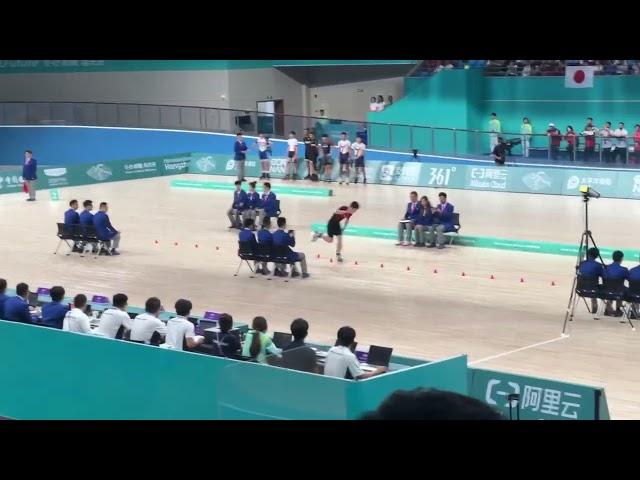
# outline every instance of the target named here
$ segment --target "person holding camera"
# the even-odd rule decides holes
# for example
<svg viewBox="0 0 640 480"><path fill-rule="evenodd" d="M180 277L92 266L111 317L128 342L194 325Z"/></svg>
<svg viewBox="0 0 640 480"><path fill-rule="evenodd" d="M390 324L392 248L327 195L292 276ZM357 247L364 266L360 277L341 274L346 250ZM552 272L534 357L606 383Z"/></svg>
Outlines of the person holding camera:
<svg viewBox="0 0 640 480"><path fill-rule="evenodd" d="M494 146L492 154L496 164L501 166L505 164L507 151L506 144L501 136L497 136L497 141L498 143Z"/></svg>
<svg viewBox="0 0 640 480"><path fill-rule="evenodd" d="M280 216L277 221L278 230L272 234L273 242L273 246L281 246L286 245L289 249L288 259L295 262L299 262L302 270L302 278L308 278L307 266L305 254L301 252L294 252L291 247L295 247L296 243L295 240L295 232L292 230L285 231L286 227L286 218ZM293 263L291 277L297 277L300 275L295 264Z"/></svg>

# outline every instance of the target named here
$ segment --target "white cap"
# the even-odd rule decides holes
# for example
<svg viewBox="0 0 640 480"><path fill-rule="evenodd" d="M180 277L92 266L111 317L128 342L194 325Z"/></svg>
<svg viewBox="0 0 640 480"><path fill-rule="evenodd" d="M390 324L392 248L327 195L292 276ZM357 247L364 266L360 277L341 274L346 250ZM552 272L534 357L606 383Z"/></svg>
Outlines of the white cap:
<svg viewBox="0 0 640 480"><path fill-rule="evenodd" d="M549 123L549 127L555 127L554 123Z"/></svg>

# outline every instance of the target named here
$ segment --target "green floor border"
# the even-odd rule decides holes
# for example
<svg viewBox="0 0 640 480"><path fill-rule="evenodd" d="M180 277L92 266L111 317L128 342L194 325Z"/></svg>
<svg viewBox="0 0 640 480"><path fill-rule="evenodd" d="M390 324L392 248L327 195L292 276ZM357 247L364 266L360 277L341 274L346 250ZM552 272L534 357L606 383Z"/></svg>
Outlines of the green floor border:
<svg viewBox="0 0 640 480"><path fill-rule="evenodd" d="M565 244L552 242L518 240L493 237L469 236L459 235L454 237L453 244L481 248L486 248L547 254L570 256L578 257L578 245ZM345 231L345 235L393 240L397 241L397 229L392 229L349 225ZM640 250L620 249L624 251L626 258L636 260L640 254ZM603 258L608 259L617 248L605 247L599 247ZM313 231L326 231L326 224L313 223L311 227Z"/></svg>
<svg viewBox="0 0 640 480"><path fill-rule="evenodd" d="M214 190L233 191L235 187L233 182L217 182L199 181L176 179L170 182L170 187ZM272 191L277 194L324 197L328 197L333 196L333 190L326 188L305 188L282 185L272 185Z"/></svg>

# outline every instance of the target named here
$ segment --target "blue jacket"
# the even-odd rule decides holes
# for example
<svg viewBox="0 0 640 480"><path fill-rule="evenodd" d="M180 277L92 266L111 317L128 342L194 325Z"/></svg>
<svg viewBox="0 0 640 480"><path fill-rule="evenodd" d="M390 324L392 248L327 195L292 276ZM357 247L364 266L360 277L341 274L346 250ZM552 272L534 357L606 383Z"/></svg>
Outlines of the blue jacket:
<svg viewBox="0 0 640 480"><path fill-rule="evenodd" d="M242 188L239 192L234 190L233 195L233 199L232 208L238 210L244 210L248 208L247 206L248 202L247 195L245 191Z"/></svg>
<svg viewBox="0 0 640 480"><path fill-rule="evenodd" d="M585 260L579 263L578 272L581 276L594 278L599 278L603 276L604 266L599 262L595 260Z"/></svg>
<svg viewBox="0 0 640 480"><path fill-rule="evenodd" d="M32 320L27 301L18 296L14 296L7 299L4 305L4 319L11 321L25 323L31 323Z"/></svg>
<svg viewBox="0 0 640 480"><path fill-rule="evenodd" d="M37 180L37 160L32 157L29 164L24 163L23 166L22 176L24 180Z"/></svg>
<svg viewBox="0 0 640 480"><path fill-rule="evenodd" d="M634 267L629 270L629 273L628 278L629 282L640 282L640 265ZM1 302L0 304L0 309L1 307Z"/></svg>
<svg viewBox="0 0 640 480"><path fill-rule="evenodd" d="M111 225L108 215L102 211L98 211L93 217L93 223L96 229L97 235L99 240L105 241L109 241L117 234L117 230Z"/></svg>
<svg viewBox="0 0 640 480"><path fill-rule="evenodd" d="M295 247L296 244L294 236L289 235L287 231L281 229L277 229L272 235L273 241L273 246L280 246L285 245L289 247L289 251L288 258L291 260L297 260L297 253L292 250L291 247Z"/></svg>
<svg viewBox="0 0 640 480"><path fill-rule="evenodd" d="M79 224L80 222L80 217L79 215L74 209L70 208L64 214L64 221L65 225L70 225Z"/></svg>
<svg viewBox="0 0 640 480"><path fill-rule="evenodd" d="M407 205L407 206L404 217L405 220L411 220L415 221L418 217L420 214L421 209L421 205L419 201L418 201L414 204L413 205L410 201Z"/></svg>
<svg viewBox="0 0 640 480"><path fill-rule="evenodd" d="M4 319L4 305L6 301L9 297L5 294L0 294L0 319Z"/></svg>
<svg viewBox="0 0 640 480"><path fill-rule="evenodd" d="M433 225L434 217L430 206L426 209L420 205L418 217L415 220L415 224L418 225L429 226Z"/></svg>
<svg viewBox="0 0 640 480"><path fill-rule="evenodd" d="M247 242L255 246L256 242L255 234L252 230L247 228L243 228L239 233L239 241L242 242Z"/></svg>
<svg viewBox="0 0 640 480"><path fill-rule="evenodd" d="M263 193L261 199L262 207L265 211L266 216L272 217L273 216L277 216L277 210L276 195L271 191L267 194Z"/></svg>
<svg viewBox="0 0 640 480"><path fill-rule="evenodd" d="M434 214L437 221L436 223L443 225L445 231L451 231L455 230L453 223L453 218L454 206L447 202L445 205L443 210L442 204L439 204L437 208L436 214Z"/></svg>
<svg viewBox="0 0 640 480"><path fill-rule="evenodd" d="M254 192L249 191L246 195L247 199L247 204L248 208L253 210L254 209L262 208L262 201L259 193L254 191Z"/></svg>
<svg viewBox="0 0 640 480"><path fill-rule="evenodd" d="M257 233L257 237L258 243L262 244L269 245L269 246L273 244L273 236L271 232L266 228L261 228Z"/></svg>
<svg viewBox="0 0 640 480"><path fill-rule="evenodd" d="M605 278L610 279L627 279L629 276L629 270L618 263L614 262L605 267Z"/></svg>
<svg viewBox="0 0 640 480"><path fill-rule="evenodd" d="M245 160L246 158L247 145L244 141L240 141L236 140L234 144L234 151L235 155L234 159L237 160Z"/></svg>
<svg viewBox="0 0 640 480"><path fill-rule="evenodd" d="M52 303L45 304L42 308L42 321L44 325L53 328L62 329L64 317L69 310L68 305L63 304L60 302L50 302Z"/></svg>
<svg viewBox="0 0 640 480"><path fill-rule="evenodd" d="M83 225L93 225L93 218L94 216L91 212L87 210L83 210L79 215L80 224Z"/></svg>

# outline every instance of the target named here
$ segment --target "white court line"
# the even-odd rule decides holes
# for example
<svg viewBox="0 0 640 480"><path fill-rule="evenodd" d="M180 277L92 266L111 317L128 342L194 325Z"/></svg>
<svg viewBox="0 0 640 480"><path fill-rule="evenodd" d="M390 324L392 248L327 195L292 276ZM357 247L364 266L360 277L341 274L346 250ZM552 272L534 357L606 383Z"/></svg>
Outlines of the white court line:
<svg viewBox="0 0 640 480"><path fill-rule="evenodd" d="M568 338L568 335L561 335L561 336L554 338L550 340L540 342L523 347L491 356L472 362L469 362L468 365L473 365L484 362L511 354L539 346L555 342L563 339Z"/></svg>

